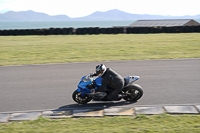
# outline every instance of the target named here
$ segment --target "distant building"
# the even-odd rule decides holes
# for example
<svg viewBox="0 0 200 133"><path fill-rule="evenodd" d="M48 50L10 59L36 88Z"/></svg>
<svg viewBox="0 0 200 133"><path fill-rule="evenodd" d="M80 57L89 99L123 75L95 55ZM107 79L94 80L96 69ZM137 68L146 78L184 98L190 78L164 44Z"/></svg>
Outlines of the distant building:
<svg viewBox="0 0 200 133"><path fill-rule="evenodd" d="M166 27L181 26L196 26L200 25L200 23L199 23L192 19L164 19L160 20L139 20L135 22L128 26L129 27Z"/></svg>

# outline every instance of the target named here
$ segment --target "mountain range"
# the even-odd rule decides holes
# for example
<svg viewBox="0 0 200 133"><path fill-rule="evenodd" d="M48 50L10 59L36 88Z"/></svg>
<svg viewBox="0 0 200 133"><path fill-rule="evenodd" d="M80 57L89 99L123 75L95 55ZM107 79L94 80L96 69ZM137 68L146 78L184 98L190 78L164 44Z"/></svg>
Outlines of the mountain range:
<svg viewBox="0 0 200 133"><path fill-rule="evenodd" d="M51 16L47 14L30 10L26 11L19 11L17 12L13 11L9 11L5 13L1 14L0 12L0 21L95 21L118 20L135 20L154 19L200 19L200 13L199 15L191 16L169 16L157 15L139 14L133 14L118 10L119 9L114 9L105 12L97 11L89 15L84 17L72 18L66 15L57 15Z"/></svg>

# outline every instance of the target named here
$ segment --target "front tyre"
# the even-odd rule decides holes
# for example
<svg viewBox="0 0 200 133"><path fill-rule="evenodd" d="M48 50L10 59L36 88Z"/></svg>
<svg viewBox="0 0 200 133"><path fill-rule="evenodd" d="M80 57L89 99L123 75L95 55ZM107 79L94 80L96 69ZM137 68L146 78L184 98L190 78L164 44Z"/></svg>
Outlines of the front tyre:
<svg viewBox="0 0 200 133"><path fill-rule="evenodd" d="M129 95L123 98L123 99L127 101L135 101L139 100L142 96L143 94L143 90L141 86L137 84L134 84L130 85L123 89L124 93L128 94Z"/></svg>
<svg viewBox="0 0 200 133"><path fill-rule="evenodd" d="M76 102L80 104L85 104L91 101L92 99L92 98L86 95L82 96L82 93L77 91L78 90L75 90L72 95L73 100Z"/></svg>

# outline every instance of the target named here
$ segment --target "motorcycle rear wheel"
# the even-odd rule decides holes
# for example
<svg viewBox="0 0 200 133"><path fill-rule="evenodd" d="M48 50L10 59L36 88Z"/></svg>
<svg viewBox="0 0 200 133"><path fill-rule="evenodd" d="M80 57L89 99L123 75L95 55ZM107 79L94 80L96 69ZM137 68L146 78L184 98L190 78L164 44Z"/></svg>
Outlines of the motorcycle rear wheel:
<svg viewBox="0 0 200 133"><path fill-rule="evenodd" d="M76 102L80 104L85 104L91 101L92 99L92 98L86 95L82 96L82 93L77 91L78 90L75 90L72 95L73 100Z"/></svg>
<svg viewBox="0 0 200 133"><path fill-rule="evenodd" d="M143 90L141 86L137 84L133 84L131 85L130 85L123 89L124 93L128 94L129 95L123 98L123 99L127 101L136 101L140 99L143 95Z"/></svg>

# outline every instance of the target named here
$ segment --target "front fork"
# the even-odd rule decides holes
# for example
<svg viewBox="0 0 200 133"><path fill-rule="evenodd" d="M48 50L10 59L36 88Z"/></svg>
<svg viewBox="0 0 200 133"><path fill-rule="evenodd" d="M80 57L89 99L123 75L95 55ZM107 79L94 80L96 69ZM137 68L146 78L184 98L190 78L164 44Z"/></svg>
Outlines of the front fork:
<svg viewBox="0 0 200 133"><path fill-rule="evenodd" d="M77 91L81 93L81 97L84 98L86 94L85 93L81 88L78 88Z"/></svg>

